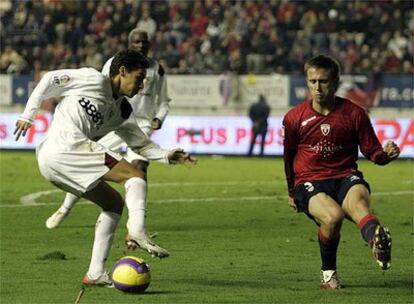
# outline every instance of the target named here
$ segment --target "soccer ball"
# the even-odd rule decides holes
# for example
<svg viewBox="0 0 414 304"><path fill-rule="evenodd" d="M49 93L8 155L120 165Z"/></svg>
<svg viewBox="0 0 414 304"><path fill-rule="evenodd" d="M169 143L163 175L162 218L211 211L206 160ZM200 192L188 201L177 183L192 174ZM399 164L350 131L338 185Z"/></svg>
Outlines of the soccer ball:
<svg viewBox="0 0 414 304"><path fill-rule="evenodd" d="M143 259L137 257L131 256L125 256L116 262L113 269L112 274L112 280L115 288L124 292L137 293L144 292L149 285L151 280L150 269Z"/></svg>

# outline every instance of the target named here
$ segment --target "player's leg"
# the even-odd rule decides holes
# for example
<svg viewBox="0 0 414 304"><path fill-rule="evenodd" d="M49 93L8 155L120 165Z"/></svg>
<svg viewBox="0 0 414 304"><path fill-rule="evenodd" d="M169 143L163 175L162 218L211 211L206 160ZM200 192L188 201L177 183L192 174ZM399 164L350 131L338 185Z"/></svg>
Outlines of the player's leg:
<svg viewBox="0 0 414 304"><path fill-rule="evenodd" d="M264 154L264 150L266 139L266 135L267 131L266 129L264 130L260 133L261 139L260 151L260 155L263 156Z"/></svg>
<svg viewBox="0 0 414 304"><path fill-rule="evenodd" d="M254 147L258 134L258 132L254 129L256 128L253 128L252 133L252 137L250 143L249 151L248 152L248 156L252 156L253 151Z"/></svg>
<svg viewBox="0 0 414 304"><path fill-rule="evenodd" d="M144 172L144 177L147 181L147 173L149 165L149 163L148 159L136 153L129 148L128 147L127 152L125 158L128 162L138 170ZM148 132L150 131L145 131Z"/></svg>
<svg viewBox="0 0 414 304"><path fill-rule="evenodd" d="M125 188L125 202L128 209L128 220L127 225L128 233L126 241L128 248L134 249L138 247L146 250L153 255L161 258L169 256L169 252L154 243L147 234L145 225L146 205L147 185L144 172L134 167L124 159L122 159L108 172L103 177L104 180L115 182L122 184Z"/></svg>
<svg viewBox="0 0 414 304"><path fill-rule="evenodd" d="M67 192L65 196L64 202L62 204L57 211L52 214L46 221L46 227L50 229L52 229L58 227L69 214L71 210L79 199L81 199L79 197L71 193Z"/></svg>
<svg viewBox="0 0 414 304"><path fill-rule="evenodd" d="M388 228L382 226L376 216L371 213L369 209L370 201L369 185L361 179L352 180L352 178L348 176L342 183L343 185L343 189L348 189L342 203L342 207L348 217L357 224L364 240L371 246L374 257L379 265L384 270L390 268L391 264L391 236Z"/></svg>
<svg viewBox="0 0 414 304"><path fill-rule="evenodd" d="M83 280L83 283L87 285L107 285L111 284L110 276L106 270L105 272L105 262L109 254L116 228L121 216L124 204L122 196L115 190L105 182L100 182L97 186L83 195L83 197L93 202L102 208L102 210L97 220L95 228L95 233L90 264L88 271Z"/></svg>
<svg viewBox="0 0 414 304"><path fill-rule="evenodd" d="M67 192L65 196L64 200L62 204L57 211L50 216L46 221L46 228L52 229L58 227L69 214L69 213L74 206L79 200L79 197L69 192ZM98 143L108 148L112 151L117 153L121 153L126 145L120 137L113 132L110 132L98 141Z"/></svg>
<svg viewBox="0 0 414 304"><path fill-rule="evenodd" d="M133 159L135 160L130 161L131 165L135 167L138 170L142 171L144 174L145 179L147 179L147 175L149 164L149 162L145 160L137 159Z"/></svg>
<svg viewBox="0 0 414 304"><path fill-rule="evenodd" d="M336 263L337 259L337 251L340 239L340 230L345 215L340 207L330 196L325 193L319 193L309 198L309 213L319 225L318 238L322 263L321 268L321 288L326 289L338 289L342 287L337 277L336 271L337 267Z"/></svg>
<svg viewBox="0 0 414 304"><path fill-rule="evenodd" d="M295 203L299 212L304 212L319 225L318 237L322 264L321 267L321 288L328 289L340 289L341 285L337 277L336 268L336 263L337 251L339 243L341 226L345 215L338 203L334 199L336 191L336 185L334 180L324 180L320 181L311 181L300 184L295 188Z"/></svg>

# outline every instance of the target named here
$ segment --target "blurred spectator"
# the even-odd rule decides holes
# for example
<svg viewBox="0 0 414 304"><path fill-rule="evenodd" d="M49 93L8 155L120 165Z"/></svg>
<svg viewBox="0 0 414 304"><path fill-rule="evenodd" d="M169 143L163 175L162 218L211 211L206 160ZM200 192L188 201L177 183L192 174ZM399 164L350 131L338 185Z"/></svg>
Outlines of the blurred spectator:
<svg viewBox="0 0 414 304"><path fill-rule="evenodd" d="M264 155L265 140L268 129L268 118L270 114L270 108L268 104L264 95L260 94L258 101L250 106L248 115L251 120L252 124L252 136L248 153L248 156L252 156L253 150L257 138L260 134L261 139L260 144L260 156Z"/></svg>
<svg viewBox="0 0 414 304"><path fill-rule="evenodd" d="M387 73L405 73L412 70L414 47L414 15L413 2L404 0L382 1L351 0L320 1L266 0L231 1L221 0L172 1L155 0L151 1L108 0L66 1L34 1L11 1L10 10L2 12L0 26L1 42L0 46L2 53L9 47L4 57L13 57L13 65L3 60L2 71L6 72L10 65L10 72L19 73L34 70L35 62L40 62L44 70L66 67L78 68L84 65L99 67L102 61L127 45L127 33L135 27L147 31L154 46L154 57L167 62L165 68L171 73L210 73L221 74L228 69L241 73L302 73L303 62L317 53L329 53L345 64L343 68L346 73L370 73L373 67ZM36 47L43 50L33 52ZM14 51L12 56L10 48Z"/></svg>
<svg viewBox="0 0 414 304"><path fill-rule="evenodd" d="M0 69L1 73L13 74L17 73L21 73L26 70L27 65L26 61L10 46L6 46L4 51L1 53L0 58Z"/></svg>
<svg viewBox="0 0 414 304"><path fill-rule="evenodd" d="M156 30L156 22L151 18L149 9L143 9L142 14L142 15L136 26L137 29L144 31L148 33L150 39L151 39L155 36Z"/></svg>

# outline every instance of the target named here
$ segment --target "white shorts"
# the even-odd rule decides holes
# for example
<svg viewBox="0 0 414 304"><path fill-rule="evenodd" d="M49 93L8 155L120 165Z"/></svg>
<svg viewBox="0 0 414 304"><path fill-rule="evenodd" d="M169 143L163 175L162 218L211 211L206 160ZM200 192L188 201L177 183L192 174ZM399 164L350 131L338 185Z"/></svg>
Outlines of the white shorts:
<svg viewBox="0 0 414 304"><path fill-rule="evenodd" d="M65 191L70 192L77 196L81 197L86 192L97 186L105 174L122 159L121 155L110 150L97 142L86 140L78 145L76 149L70 150L56 149L53 139L47 139L39 145L36 150L39 168L42 175L49 181L58 187Z"/></svg>

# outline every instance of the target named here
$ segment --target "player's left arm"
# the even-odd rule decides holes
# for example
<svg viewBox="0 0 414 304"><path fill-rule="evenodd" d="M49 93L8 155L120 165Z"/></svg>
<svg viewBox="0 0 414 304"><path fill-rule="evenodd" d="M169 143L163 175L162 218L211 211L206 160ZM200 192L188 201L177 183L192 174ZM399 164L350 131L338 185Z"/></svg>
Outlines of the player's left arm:
<svg viewBox="0 0 414 304"><path fill-rule="evenodd" d="M392 141L388 141L383 148L376 135L370 119L368 115L364 112L361 112L357 120L357 129L360 149L362 154L368 159L379 165L383 165L387 164L398 157L400 153L400 149L396 143Z"/></svg>
<svg viewBox="0 0 414 304"><path fill-rule="evenodd" d="M400 154L400 149L397 144L393 141L389 140L384 147L384 151L390 158L392 160L397 159Z"/></svg>
<svg viewBox="0 0 414 304"><path fill-rule="evenodd" d="M163 163L172 164L183 164L187 163L194 164L198 161L188 153L180 148L169 150L161 148L160 146L153 142L151 140L138 126L133 119L129 119L118 128L115 133L122 138L133 151L145 157L150 160L155 160Z"/></svg>
<svg viewBox="0 0 414 304"><path fill-rule="evenodd" d="M171 99L168 95L167 81L165 72L163 67L160 64L158 67L158 71L156 87L157 93L156 92L157 104L157 112L151 123L153 130L157 130L161 128L164 121L169 112Z"/></svg>

